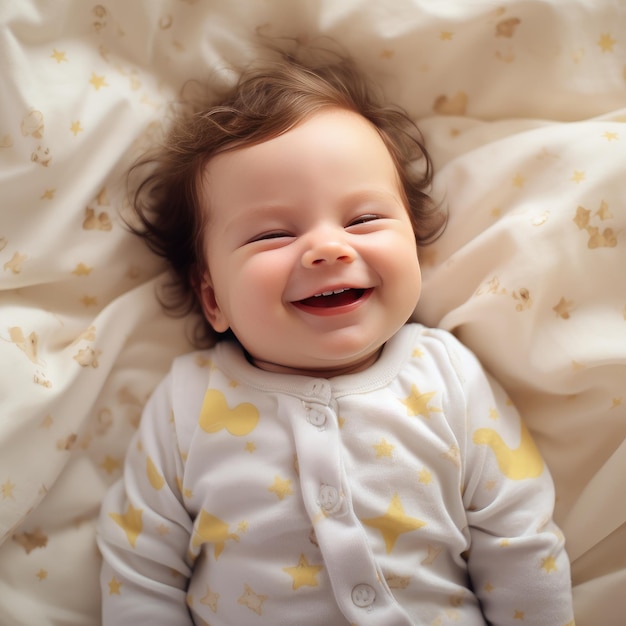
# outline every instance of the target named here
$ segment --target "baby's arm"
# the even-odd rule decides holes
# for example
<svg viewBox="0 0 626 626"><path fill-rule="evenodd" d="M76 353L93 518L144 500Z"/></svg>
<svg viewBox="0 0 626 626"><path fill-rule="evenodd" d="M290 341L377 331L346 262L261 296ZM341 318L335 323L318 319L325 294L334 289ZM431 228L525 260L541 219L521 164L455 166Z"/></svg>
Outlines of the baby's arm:
<svg viewBox="0 0 626 626"><path fill-rule="evenodd" d="M554 504L554 487L549 471L522 421L500 386L485 374L472 354L460 347L457 353L460 362L459 377L466 396L467 423L464 491L463 495L471 537L471 546L468 565L474 591L479 598L487 621L495 626L523 624L527 626L574 626L569 560L564 548L564 537L552 519Z"/></svg>
<svg viewBox="0 0 626 626"><path fill-rule="evenodd" d="M178 481L182 475L182 462L179 455L175 430L173 426L170 389L171 376L162 382L146 405L139 430L130 445L125 465L123 479L114 485L104 499L98 526L98 544L103 557L101 581L104 626L141 623L177 625L192 624L186 601L186 591L190 570L186 557L192 525L190 517L184 507Z"/></svg>

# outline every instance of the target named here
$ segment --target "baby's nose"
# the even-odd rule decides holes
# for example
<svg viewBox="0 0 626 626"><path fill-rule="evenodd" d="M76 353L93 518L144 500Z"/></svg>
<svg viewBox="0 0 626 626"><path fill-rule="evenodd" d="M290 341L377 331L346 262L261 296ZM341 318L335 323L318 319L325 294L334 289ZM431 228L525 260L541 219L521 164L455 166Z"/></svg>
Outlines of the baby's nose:
<svg viewBox="0 0 626 626"><path fill-rule="evenodd" d="M305 267L310 268L326 264L333 264L337 262L350 263L355 260L356 254L353 248L347 243L335 240L320 240L309 247L304 253L302 257L302 263Z"/></svg>

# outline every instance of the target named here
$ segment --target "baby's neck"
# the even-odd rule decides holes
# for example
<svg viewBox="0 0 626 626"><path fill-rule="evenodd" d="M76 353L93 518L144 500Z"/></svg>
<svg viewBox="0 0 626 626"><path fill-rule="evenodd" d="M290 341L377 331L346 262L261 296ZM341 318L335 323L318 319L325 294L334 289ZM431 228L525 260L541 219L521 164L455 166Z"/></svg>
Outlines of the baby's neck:
<svg viewBox="0 0 626 626"><path fill-rule="evenodd" d="M329 378L361 372L372 366L378 359L382 351L382 347L375 352L360 360L337 367L313 369L294 367L263 360L247 354L248 360L255 366L263 370L276 373L322 378Z"/></svg>

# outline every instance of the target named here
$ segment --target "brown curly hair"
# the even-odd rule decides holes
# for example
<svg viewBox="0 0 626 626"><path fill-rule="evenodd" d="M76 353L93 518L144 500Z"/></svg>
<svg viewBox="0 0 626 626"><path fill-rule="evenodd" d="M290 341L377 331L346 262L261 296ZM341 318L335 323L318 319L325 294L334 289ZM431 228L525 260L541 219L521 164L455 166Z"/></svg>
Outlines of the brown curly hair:
<svg viewBox="0 0 626 626"><path fill-rule="evenodd" d="M182 315L202 312L196 288L206 268L203 247L203 235L208 216L201 211L200 182L208 161L218 154L266 141L286 132L320 109L332 107L342 108L360 114L376 127L396 166L407 208L418 245L423 245L436 239L445 227L446 215L430 198L427 191L432 181L432 163L418 128L405 111L385 102L350 58L342 54L321 64L306 63L290 54L281 51L277 60L249 67L225 96L216 103L205 96L184 103L185 107L174 119L162 145L146 155L130 169L129 181L138 176L139 182L130 194L134 218L128 222L130 229L144 240L152 251L167 260L172 273L172 280L160 296L161 304L171 313ZM218 337L203 316L192 340L197 347L210 346Z"/></svg>

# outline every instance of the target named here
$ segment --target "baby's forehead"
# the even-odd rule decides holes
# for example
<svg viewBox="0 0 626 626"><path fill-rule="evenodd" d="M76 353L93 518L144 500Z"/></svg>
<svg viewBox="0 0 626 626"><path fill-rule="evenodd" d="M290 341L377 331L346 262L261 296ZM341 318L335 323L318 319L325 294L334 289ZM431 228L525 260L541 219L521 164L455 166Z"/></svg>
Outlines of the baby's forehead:
<svg viewBox="0 0 626 626"><path fill-rule="evenodd" d="M372 168L372 161L378 160L391 164L393 160L387 145L377 127L360 113L336 107L328 107L311 113L281 132L269 133L262 137L252 134L249 140L239 138L206 161L203 170L203 177L216 183L216 178L231 175L233 169L250 172L270 172L282 166L286 172L293 171L317 161L323 157L322 164L326 162L345 163L353 168Z"/></svg>
<svg viewBox="0 0 626 626"><path fill-rule="evenodd" d="M316 139L336 134L342 137L342 131L349 129L352 140L366 141L378 143L382 141L382 147L388 151L381 132L375 124L361 113L351 109L335 106L326 106L306 113L296 119L288 126L268 127L267 133L259 133L257 129L251 129L249 136L243 134L226 143L209 158L205 162L204 166L205 170L219 160L223 160L226 155L240 155L244 152L269 144L276 145L278 150L283 147L291 147L292 139L296 142L301 138L308 141L302 144L303 149L310 145L317 145Z"/></svg>

